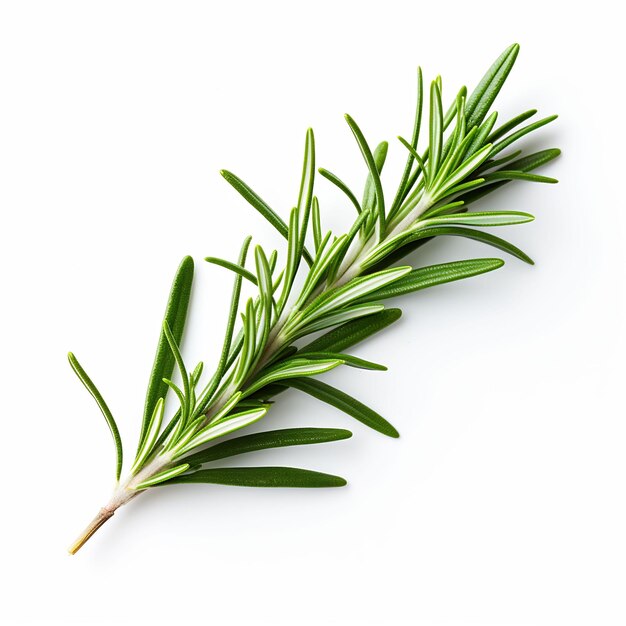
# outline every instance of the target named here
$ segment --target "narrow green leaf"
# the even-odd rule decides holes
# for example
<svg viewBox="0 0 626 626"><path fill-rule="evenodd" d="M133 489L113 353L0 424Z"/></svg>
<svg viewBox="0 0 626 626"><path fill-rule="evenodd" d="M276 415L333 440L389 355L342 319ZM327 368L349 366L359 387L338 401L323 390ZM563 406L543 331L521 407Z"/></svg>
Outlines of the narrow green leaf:
<svg viewBox="0 0 626 626"><path fill-rule="evenodd" d="M436 189L432 200L437 201L442 199L448 195L452 195L455 191L455 186L462 184L464 180L486 160L490 154L491 146L488 144L475 153L465 161L452 173L443 181L441 187Z"/></svg>
<svg viewBox="0 0 626 626"><path fill-rule="evenodd" d="M341 179L331 172L323 168L319 168L318 171L321 175L332 183L344 193L348 198L354 206L360 215L362 208L355 195L349 188Z"/></svg>
<svg viewBox="0 0 626 626"><path fill-rule="evenodd" d="M297 207L302 216L310 207L313 195L313 189L315 173L315 144L313 131L310 127L306 132L305 149L305 154L303 164L303 169Z"/></svg>
<svg viewBox="0 0 626 626"><path fill-rule="evenodd" d="M352 434L349 430L330 428L292 428L251 434L242 436L222 442L184 458L183 460L191 465L199 465L221 459L270 448L323 443L351 438Z"/></svg>
<svg viewBox="0 0 626 626"><path fill-rule="evenodd" d="M416 269L395 283L370 295L381 300L402 295L437 285L475 276L498 269L505 264L502 260L495 258L484 258L459 261L434 265Z"/></svg>
<svg viewBox="0 0 626 626"><path fill-rule="evenodd" d="M530 264L534 264L531 258L518 248L512 244L494 235L479 230L460 227L451 226L447 227L438 227L426 228L415 236L415 238L429 238L435 236L458 236L476 240L487 244L507 252L513 256Z"/></svg>
<svg viewBox="0 0 626 626"><path fill-rule="evenodd" d="M317 255L322 241L321 228L321 220L320 216L319 203L317 197L314 197L312 204L312 226L314 241L315 251Z"/></svg>
<svg viewBox="0 0 626 626"><path fill-rule="evenodd" d="M221 174L230 185L255 209L286 239L288 238L288 228L286 224L279 215L242 180L234 174L226 170L221 170ZM302 253L308 264L312 263L312 258L306 249Z"/></svg>
<svg viewBox="0 0 626 626"><path fill-rule="evenodd" d="M280 216L242 180L234 174L226 170L221 170L220 173L231 186L251 205L286 239L288 231L287 226Z"/></svg>
<svg viewBox="0 0 626 626"><path fill-rule="evenodd" d="M440 215L436 217L425 219L419 223L430 226L434 225L457 224L475 226L489 226L512 225L526 223L534 220L534 216L528 213L515 211L493 211L489 212L467 212L448 215Z"/></svg>
<svg viewBox="0 0 626 626"><path fill-rule="evenodd" d="M558 157L562 152L558 149L546 149L520 158L507 164L506 170L513 170L527 172L534 170L548 163ZM496 181L465 193L459 197L466 205L474 202L480 199L486 195L498 189L504 185L509 184L510 180L505 180L501 181Z"/></svg>
<svg viewBox="0 0 626 626"><path fill-rule="evenodd" d="M369 427L385 435L396 438L400 436L397 430L386 420L382 416L351 396L327 384L315 379L292 379L284 383L289 386L304 392L339 409Z"/></svg>
<svg viewBox="0 0 626 626"><path fill-rule="evenodd" d="M305 240L308 229L308 225L312 203L315 174L315 144L313 130L309 128L306 135L305 148L302 177L297 206L298 214L298 222L300 230L298 238L297 253L298 260L304 256L305 246ZM312 256L307 253L306 258L307 265L311 266L313 262Z"/></svg>
<svg viewBox="0 0 626 626"><path fill-rule="evenodd" d="M190 410L189 401L191 394L190 392L191 388L189 375L186 369L178 344L168 323L164 320L163 329L167 340L179 370L183 384L183 391L185 403L183 404L182 409L181 422L183 429L190 415Z"/></svg>
<svg viewBox="0 0 626 626"><path fill-rule="evenodd" d="M158 399L166 397L168 387L162 379L171 378L175 362L174 357L169 347L162 325L156 353L149 381L145 400L142 424L137 450L139 450L144 440L150 420L154 412ZM185 324L193 280L194 266L193 259L187 255L180 264L172 285L164 317L164 321L172 331L172 335L177 343L181 341Z"/></svg>
<svg viewBox="0 0 626 626"><path fill-rule="evenodd" d="M227 368L232 345L232 338L240 301L242 277L237 273L234 282L226 329L219 362L216 370L208 385L201 395L201 397L198 403L199 409L195 415L203 414L212 398L220 383ZM246 261L249 246L251 239L250 235L244 240L240 252L238 265L243 267Z"/></svg>
<svg viewBox="0 0 626 626"><path fill-rule="evenodd" d="M123 462L123 454L122 443L119 430L113 416L101 394L80 364L72 352L68 353L69 362L74 372L85 387L95 400L103 415L111 432L113 438L116 451L116 480L119 481Z"/></svg>
<svg viewBox="0 0 626 626"><path fill-rule="evenodd" d="M234 272L235 273L246 279L256 286L258 285L257 280L253 273L241 266L237 264L220 258L214 257L205 257L205 261L206 261L212 264L217 265Z"/></svg>
<svg viewBox="0 0 626 626"><path fill-rule="evenodd" d="M401 310L396 308L390 308L368 316L350 321L328 332L302 348L298 353L304 355L310 352L342 352L384 329L398 320L402 314Z"/></svg>
<svg viewBox="0 0 626 626"><path fill-rule="evenodd" d="M522 150L517 150L513 152L498 159L489 159L484 162L476 171L477 174L493 169L511 161L515 159L522 154Z"/></svg>
<svg viewBox="0 0 626 626"><path fill-rule="evenodd" d="M165 485L192 483L204 483L234 486L278 488L312 488L341 487L347 484L344 478L319 472L297 468L285 467L242 467L240 468L222 468L206 469L182 475L158 484Z"/></svg>
<svg viewBox="0 0 626 626"><path fill-rule="evenodd" d="M379 225L379 233L383 232L385 221L385 208L383 191L378 169L374 157L364 136L357 124L350 116L346 114L345 118L358 144L369 171L375 189L376 205L377 221ZM379 156L386 154L386 149L380 147Z"/></svg>
<svg viewBox="0 0 626 626"><path fill-rule="evenodd" d="M430 99L429 141L428 175L429 181L434 181L440 164L443 140L443 114L442 109L441 94L438 81L431 82Z"/></svg>
<svg viewBox="0 0 626 626"><path fill-rule="evenodd" d="M519 44L513 44L506 49L490 67L468 99L466 105L466 115L468 119L467 128L480 125L484 119L500 91L512 68L519 52Z"/></svg>
<svg viewBox="0 0 626 626"><path fill-rule="evenodd" d="M374 209L377 203L375 182L370 174L368 174L364 188L362 203L363 209L367 211ZM373 157L377 172L381 175L386 160L388 149L388 142L384 141L378 144L373 153Z"/></svg>
<svg viewBox="0 0 626 626"><path fill-rule="evenodd" d="M520 170L526 172L531 171L549 162L561 155L561 149L547 149L522 157L515 161L510 162L506 170Z"/></svg>
<svg viewBox="0 0 626 626"><path fill-rule="evenodd" d="M495 111L491 114L490 114L477 130L475 136L470 144L467 148L466 156L470 156L480 149L488 143L492 143L489 135L497 119L498 114Z"/></svg>
<svg viewBox="0 0 626 626"><path fill-rule="evenodd" d="M180 407L166 426L152 448L155 450L160 447L166 440L172 431L177 425L182 415ZM202 371L202 367L197 367L192 374L191 380L191 384L195 389ZM179 391L182 397L182 392Z"/></svg>
<svg viewBox="0 0 626 626"><path fill-rule="evenodd" d="M252 383L244 392L243 397L247 397L259 389L268 384L293 378L312 376L318 375L331 370L343 364L344 361L337 359L323 359L315 360L297 357L288 360L268 369L265 373Z"/></svg>
<svg viewBox="0 0 626 626"><path fill-rule="evenodd" d="M506 170L499 170L492 173L484 175L484 178L486 182L497 180L520 180L534 182L553 184L558 183L557 179L553 178L520 171Z"/></svg>
<svg viewBox="0 0 626 626"><path fill-rule="evenodd" d="M417 73L417 90L416 107L413 129L410 146L416 152L420 133L423 104L423 87L422 70L418 66ZM408 191L409 182L414 158L414 153L410 150L405 167L396 195L389 213L389 218L392 218L395 214L405 196ZM425 170L422 165L417 169L424 174Z"/></svg>
<svg viewBox="0 0 626 626"><path fill-rule="evenodd" d="M259 287L259 296L261 300L263 308L262 325L260 336L257 339L257 349L259 350L263 348L269 334L272 320L272 312L274 307L272 278L268 260L261 246L256 246L255 251L255 261Z"/></svg>
<svg viewBox="0 0 626 626"><path fill-rule="evenodd" d="M344 361L345 365L361 369L380 371L386 371L387 367L383 365L354 356L346 353L324 352L306 352L306 358L313 359L339 359Z"/></svg>
<svg viewBox="0 0 626 626"><path fill-rule="evenodd" d="M351 302L396 280L411 271L411 267L399 267L386 270L363 277L359 277L352 280L345 285L332 290L315 299L303 314L303 325L326 314L346 306Z"/></svg>
<svg viewBox="0 0 626 626"><path fill-rule="evenodd" d="M524 136L557 119L558 115L552 115L527 126L510 135L493 145L489 157L491 158L496 155L510 145Z"/></svg>
<svg viewBox="0 0 626 626"><path fill-rule="evenodd" d="M152 451L159 434L162 423L164 410L164 401L161 397L156 405L154 413L151 418L146 436L130 471L134 475L142 466Z"/></svg>
<svg viewBox="0 0 626 626"><path fill-rule="evenodd" d="M378 313L384 309L384 305L377 303L367 303L340 309L329 313L302 324L295 332L294 339L328 328L353 320Z"/></svg>
<svg viewBox="0 0 626 626"><path fill-rule="evenodd" d="M139 490L145 489L170 479L183 473L190 469L190 465L185 463L158 473L135 486L134 489Z"/></svg>
<svg viewBox="0 0 626 626"><path fill-rule="evenodd" d="M259 409L253 409L230 415L215 422L202 430L191 438L183 445L178 445L172 449L172 454L174 458L180 457L195 448L208 442L249 425L261 419L268 412L268 407L264 407Z"/></svg>
<svg viewBox="0 0 626 626"><path fill-rule="evenodd" d="M423 246L434 238L428 238L420 239L404 244L370 267L367 268L367 273L374 273L387 268L395 263L404 259L410 254Z"/></svg>
<svg viewBox="0 0 626 626"><path fill-rule="evenodd" d="M517 126L536 114L538 110L534 109L531 109L515 117L503 124L492 132L489 136L487 142L492 144L505 135Z"/></svg>
<svg viewBox="0 0 626 626"><path fill-rule="evenodd" d="M429 181L426 167L422 159L418 153L409 142L406 141L403 137L399 136L398 138L401 143L405 146L414 160L417 161L418 167L422 172L424 178L425 184L428 188Z"/></svg>

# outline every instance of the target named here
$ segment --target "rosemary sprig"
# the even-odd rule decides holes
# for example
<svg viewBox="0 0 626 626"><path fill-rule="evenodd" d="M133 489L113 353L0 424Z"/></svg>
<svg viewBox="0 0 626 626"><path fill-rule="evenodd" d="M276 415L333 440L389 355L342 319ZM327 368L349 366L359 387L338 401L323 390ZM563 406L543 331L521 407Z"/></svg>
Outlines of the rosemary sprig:
<svg viewBox="0 0 626 626"><path fill-rule="evenodd" d="M425 242L444 235L476 239L531 264L533 260L511 243L482 229L531 222L533 215L516 211L470 211L470 204L513 180L552 183L556 180L530 172L560 155L556 148L526 155L520 149L501 153L555 118L551 116L519 128L537 112L525 112L495 128L497 112L489 112L517 57L519 46L514 44L500 55L468 98L466 88L462 88L444 114L441 77L434 79L426 95L421 70L417 74L417 103L411 140L399 139L408 157L392 201L387 203L380 177L389 147L385 141L372 150L355 119L345 115L368 173L361 202L340 178L324 168L318 171L343 192L357 214L349 232L336 236L324 230L318 199L314 196L315 142L312 129L307 131L299 196L286 222L240 178L225 170L222 175L287 241L285 264L278 270L278 255L257 245L249 256L250 237L245 239L237 262L211 257L205 259L235 273L233 291L221 357L211 377L204 384L202 362L191 372L184 362L179 346L184 328L193 277L193 260L184 258L174 280L147 392L138 448L128 476L121 481L122 445L117 425L100 392L73 355L69 355L71 365L100 408L113 435L117 456L116 472L117 486L111 499L70 549L74 554L119 507L156 486L196 482L265 487L333 487L345 485L344 478L298 468L274 467L204 468L206 463L267 448L320 443L350 438L351 432L340 429L303 428L267 431L215 443L219 438L263 419L270 409L274 396L290 387L330 404L386 436L397 437L398 431L374 410L336 388L313 377L341 366L375 370L386 368L351 355L347 350L399 319L399 309L385 309L384 300L443 283L474 276L500 268L504 262L496 258L473 259L417 268L393 265ZM180 406L168 422L164 419L165 400L170 389ZM241 289L244 279L255 286L258 295L241 303ZM428 103L427 146L419 146L426 99ZM321 330L328 332L307 344L302 339ZM175 366L183 386L171 381ZM302 273L301 287L295 288L297 274ZM240 315L242 327L234 333Z"/></svg>

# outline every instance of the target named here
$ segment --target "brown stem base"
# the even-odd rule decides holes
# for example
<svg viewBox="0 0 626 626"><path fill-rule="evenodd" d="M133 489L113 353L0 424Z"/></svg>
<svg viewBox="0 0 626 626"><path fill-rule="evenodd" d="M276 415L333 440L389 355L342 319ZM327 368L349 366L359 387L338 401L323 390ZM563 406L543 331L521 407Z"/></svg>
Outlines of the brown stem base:
<svg viewBox="0 0 626 626"><path fill-rule="evenodd" d="M71 555L74 555L95 533L103 524L113 516L115 511L107 508L102 508L98 514L86 528L84 531L75 542L68 550Z"/></svg>

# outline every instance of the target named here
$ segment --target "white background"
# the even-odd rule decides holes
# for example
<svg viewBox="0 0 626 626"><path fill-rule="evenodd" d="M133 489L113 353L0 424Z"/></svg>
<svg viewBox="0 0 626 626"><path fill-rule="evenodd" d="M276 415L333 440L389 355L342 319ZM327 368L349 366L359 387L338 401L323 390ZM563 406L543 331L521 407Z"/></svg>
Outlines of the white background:
<svg viewBox="0 0 626 626"><path fill-rule="evenodd" d="M0 179L2 303L2 482L0 623L10 624L422 625L626 624L626 547L624 369L623 37L615 3L596 1L583 11L565 3L274 2L22 2L0 4ZM102 390L119 422L129 457L136 441L144 392L171 276L185 253L199 261L185 350L187 360L215 362L232 281L225 271L200 262L208 254L234 258L246 233L268 245L281 246L280 238L219 177L221 166L236 171L284 215L296 199L305 128L315 127L319 164L337 172L355 188L364 181L364 165L341 114L349 110L371 141L392 141L384 182L390 194L405 156L393 137L410 133L417 63L430 79L441 72L448 99L464 82L472 87L499 52L516 40L523 45L517 65L498 102L503 118L532 107L561 118L528 141L529 148L561 146L565 155L542 171L561 180L557 187L515 183L485 200L484 208L530 210L538 220L504 233L538 261L534 268L510 258L499 272L407 296L402 322L357 350L357 354L385 362L390 372L336 371L327 378L378 409L402 431L400 440L387 439L316 400L293 393L283 396L263 428L303 425L350 427L355 437L333 444L270 451L231 461L236 464L293 464L347 476L348 488L323 491L258 490L201 485L164 489L137 500L117 514L75 558L65 548L108 498L113 472L113 446L100 414L67 365L65 353L73 349ZM494 250L457 239L437 241L413 260L417 264L494 255ZM353 215L337 191L320 178L317 185L327 227L344 229Z"/></svg>

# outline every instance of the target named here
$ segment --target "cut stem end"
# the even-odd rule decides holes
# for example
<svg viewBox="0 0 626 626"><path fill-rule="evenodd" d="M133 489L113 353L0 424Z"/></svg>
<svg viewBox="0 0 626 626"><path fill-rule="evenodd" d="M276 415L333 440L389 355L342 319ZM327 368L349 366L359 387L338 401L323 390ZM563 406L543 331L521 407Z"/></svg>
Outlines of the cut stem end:
<svg viewBox="0 0 626 626"><path fill-rule="evenodd" d="M102 508L97 515L86 528L71 547L68 550L71 555L76 554L80 549L95 533L105 522L113 516L115 511L107 508Z"/></svg>

